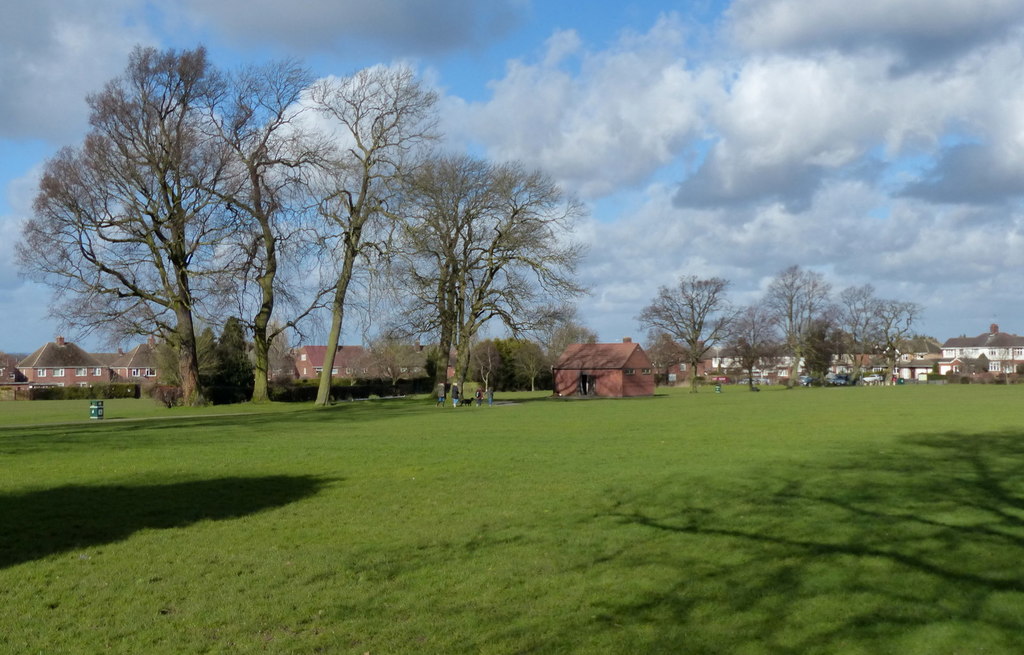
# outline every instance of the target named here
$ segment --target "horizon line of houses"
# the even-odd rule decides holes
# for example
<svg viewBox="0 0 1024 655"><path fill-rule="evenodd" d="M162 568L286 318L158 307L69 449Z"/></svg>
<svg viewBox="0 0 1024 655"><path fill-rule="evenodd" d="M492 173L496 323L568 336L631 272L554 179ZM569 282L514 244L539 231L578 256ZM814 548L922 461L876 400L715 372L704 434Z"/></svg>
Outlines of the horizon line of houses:
<svg viewBox="0 0 1024 655"><path fill-rule="evenodd" d="M156 341L153 337L129 350L112 353L90 353L60 336L23 358L7 355L0 359L0 385L59 386L86 386L116 382L156 383L159 373ZM929 373L1010 374L1024 366L1024 336L1000 332L998 324L991 324L988 332L972 337L953 337L940 345L935 339L919 338L908 342L908 352L899 353L893 376L913 380L924 380ZM339 345L331 364L332 376L355 378L406 379L421 376L426 370L425 346L409 344L405 356L384 364L364 346ZM625 337L621 343L590 344L610 348L574 350L572 363L580 372L587 369L587 358L592 358L595 370L609 367L609 361L623 359L623 370L639 368L646 374L652 367L648 359L647 364L631 366L639 361L634 352L638 349L647 357L640 345ZM272 372L271 378L307 380L319 378L327 358L327 347L305 345L292 350L291 363ZM885 371L889 368L878 356L858 355L839 357L832 367L833 374L850 373L855 367L867 371ZM740 368L725 348L718 348L704 361L696 374L705 375L712 371L724 372ZM790 359L782 358L774 365L755 369L754 373L774 381L788 377ZM585 393L591 386L588 380L570 382L555 379L556 392L567 392L574 386ZM689 376L684 363L664 369L672 378ZM552 368L558 370L561 361Z"/></svg>

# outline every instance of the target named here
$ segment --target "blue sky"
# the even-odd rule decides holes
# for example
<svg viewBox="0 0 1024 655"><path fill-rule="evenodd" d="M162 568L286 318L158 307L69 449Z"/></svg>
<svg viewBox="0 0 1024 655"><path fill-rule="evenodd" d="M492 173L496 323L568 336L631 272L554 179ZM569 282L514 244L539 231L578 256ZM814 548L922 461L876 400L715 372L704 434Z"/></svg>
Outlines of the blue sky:
<svg viewBox="0 0 1024 655"><path fill-rule="evenodd" d="M46 316L49 291L19 277L12 255L21 224L29 216L40 168L60 146L79 144L88 125L84 98L122 70L133 45L190 48L202 42L222 68L287 56L303 59L317 75L345 75L367 65L408 62L441 94L442 121L449 143L499 160L516 159L549 172L591 209L575 234L591 248L579 274L593 293L579 303L581 318L605 340L644 336L634 318L660 287L688 274L727 277L736 304L754 303L775 274L793 263L823 272L836 291L871 282L882 297L916 301L926 308L918 329L939 338L979 334L995 321L1004 331L1024 333L1022 245L1024 237L1024 5L1017 0L697 0L690 2L572 2L517 0L358 1L186 0L168 4L143 0L39 0L7 7L0 35L0 288L0 351L29 352L60 333L77 336Z"/></svg>

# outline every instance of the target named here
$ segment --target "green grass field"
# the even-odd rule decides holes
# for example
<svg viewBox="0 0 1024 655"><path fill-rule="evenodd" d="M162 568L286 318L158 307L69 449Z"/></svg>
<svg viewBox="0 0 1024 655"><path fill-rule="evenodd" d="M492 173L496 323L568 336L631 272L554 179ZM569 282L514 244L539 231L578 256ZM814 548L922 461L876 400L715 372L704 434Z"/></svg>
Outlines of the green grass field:
<svg viewBox="0 0 1024 655"><path fill-rule="evenodd" d="M105 421L88 421L88 402L0 404L0 566L0 653L551 653L936 654L1024 653L1024 388L995 386L769 390L755 394L733 386L721 394L672 391L645 400L552 401L528 394L498 397L519 402L487 408L437 409L430 399L347 403L323 410L292 406L212 408L199 412L160 409L146 401L108 401Z"/></svg>

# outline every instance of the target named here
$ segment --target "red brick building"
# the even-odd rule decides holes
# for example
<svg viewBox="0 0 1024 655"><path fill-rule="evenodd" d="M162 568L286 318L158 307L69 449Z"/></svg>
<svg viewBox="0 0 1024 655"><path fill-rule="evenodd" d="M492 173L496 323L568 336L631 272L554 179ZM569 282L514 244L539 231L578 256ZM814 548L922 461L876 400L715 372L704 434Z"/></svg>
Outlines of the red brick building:
<svg viewBox="0 0 1024 655"><path fill-rule="evenodd" d="M112 380L145 383L154 383L158 375L158 362L156 340L151 336L147 343L141 344L126 352L95 354L96 359L109 368L112 373Z"/></svg>
<svg viewBox="0 0 1024 655"><path fill-rule="evenodd" d="M369 376L371 366L370 359L366 349L361 346L349 346L339 345L332 363L332 377L360 378ZM296 377L301 380L319 378L324 367L327 353L327 346L306 345L297 348L295 356Z"/></svg>
<svg viewBox="0 0 1024 655"><path fill-rule="evenodd" d="M651 361L640 345L626 338L622 343L590 344L572 344L563 353L553 368L555 393L560 396L586 396L619 397L649 396L654 394L655 382Z"/></svg>
<svg viewBox="0 0 1024 655"><path fill-rule="evenodd" d="M68 342L62 337L57 337L56 341L48 343L29 355L18 363L18 368L29 384L57 386L84 386L111 382L111 371L105 364L73 343Z"/></svg>

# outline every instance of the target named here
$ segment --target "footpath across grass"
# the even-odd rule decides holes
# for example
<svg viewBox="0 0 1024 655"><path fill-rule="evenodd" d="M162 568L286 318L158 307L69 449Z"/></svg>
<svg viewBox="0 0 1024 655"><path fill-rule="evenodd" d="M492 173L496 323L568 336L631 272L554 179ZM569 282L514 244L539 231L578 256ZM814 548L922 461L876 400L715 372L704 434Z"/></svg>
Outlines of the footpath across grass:
<svg viewBox="0 0 1024 655"><path fill-rule="evenodd" d="M523 394L498 407L435 408L429 399L349 403L322 410L301 407L232 416L160 416L145 420L6 427L0 434L0 652L331 653L1021 653L1024 647L1024 388L992 386L769 390L755 394L736 387L693 395L676 390L649 399L558 401Z"/></svg>

